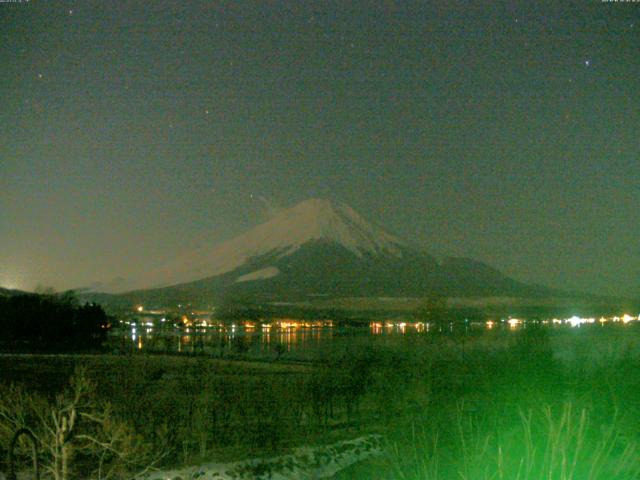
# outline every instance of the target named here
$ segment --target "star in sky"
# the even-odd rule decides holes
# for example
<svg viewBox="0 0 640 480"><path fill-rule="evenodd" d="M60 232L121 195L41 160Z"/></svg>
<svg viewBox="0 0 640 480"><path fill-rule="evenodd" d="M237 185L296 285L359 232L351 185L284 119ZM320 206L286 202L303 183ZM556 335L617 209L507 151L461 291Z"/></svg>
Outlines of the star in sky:
<svg viewBox="0 0 640 480"><path fill-rule="evenodd" d="M371 219L394 222L390 229L437 253L475 256L530 281L604 292L639 292L640 253L630 261L624 256L640 231L633 219L638 207L624 189L640 176L640 164L632 162L639 123L632 106L640 97L637 46L638 19L618 8L606 8L596 2L518 3L511 8L470 11L415 1L394 9L391 20L385 10L297 3L295 8L260 7L260 2L239 3L235 9L201 8L174 1L166 12L151 15L144 3L127 2L127 9L107 4L77 10L78 2L37 2L0 17L0 63L3 67L0 92L0 164L4 218L20 219L15 229L0 228L0 264L25 268L24 287L43 283L66 289L119 275L131 276L183 248L182 230L206 232L215 227L218 242L231 237L243 226L249 195L258 188L290 206L313 195L346 202ZM195 194L199 179L215 174L220 186L207 200ZM508 218L517 223L522 247L513 251ZM128 228L132 222L145 225L143 236ZM567 234L558 240L553 225L563 225ZM618 159L609 157L612 144L623 150ZM587 243L574 232L594 231ZM94 247L106 254L86 259Z"/></svg>

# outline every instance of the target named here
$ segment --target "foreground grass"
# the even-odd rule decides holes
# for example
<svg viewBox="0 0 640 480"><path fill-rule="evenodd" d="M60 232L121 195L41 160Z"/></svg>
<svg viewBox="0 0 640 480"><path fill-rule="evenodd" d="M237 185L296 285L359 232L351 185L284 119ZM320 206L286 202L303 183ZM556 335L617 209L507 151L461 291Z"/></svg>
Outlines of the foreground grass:
<svg viewBox="0 0 640 480"><path fill-rule="evenodd" d="M295 445L327 442L372 431L385 434L388 446L386 455L352 467L339 474L337 478L457 479L631 479L640 477L640 401L638 330L629 327L554 331L533 329L513 334L505 331L479 335L358 338L319 354L310 365L156 356L0 356L3 384L20 383L26 390L48 395L61 390L77 364L83 364L96 385L96 396L111 402L115 416L128 424L156 449L169 452L164 461L171 466L215 458L225 461L251 456L280 454Z"/></svg>
<svg viewBox="0 0 640 480"><path fill-rule="evenodd" d="M337 478L460 479L470 480L499 479L539 480L628 479L640 478L640 377L637 372L640 367L637 329L609 330L584 329L560 334L537 330L516 334L510 343L496 349L482 342L467 351L465 361L448 361L445 368L435 360L428 370L432 376L422 388L428 391L419 407L389 421L386 426L388 449L386 457L354 466Z"/></svg>

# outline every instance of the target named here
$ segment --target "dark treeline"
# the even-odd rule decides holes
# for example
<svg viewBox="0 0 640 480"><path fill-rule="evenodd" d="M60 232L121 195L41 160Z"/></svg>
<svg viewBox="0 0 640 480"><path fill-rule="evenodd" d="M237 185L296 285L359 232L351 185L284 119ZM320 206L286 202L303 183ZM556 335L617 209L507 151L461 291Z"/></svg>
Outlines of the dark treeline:
<svg viewBox="0 0 640 480"><path fill-rule="evenodd" d="M72 293L57 294L23 294L0 297L0 348L16 351L60 351L95 350L101 346L110 327L110 319L100 305L92 304L81 305Z"/></svg>

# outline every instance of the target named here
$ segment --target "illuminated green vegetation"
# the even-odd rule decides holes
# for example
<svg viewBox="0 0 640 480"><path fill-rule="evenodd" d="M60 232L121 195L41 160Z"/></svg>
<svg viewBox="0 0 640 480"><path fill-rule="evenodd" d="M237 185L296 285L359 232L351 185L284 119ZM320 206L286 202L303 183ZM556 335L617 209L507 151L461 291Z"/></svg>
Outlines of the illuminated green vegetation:
<svg viewBox="0 0 640 480"><path fill-rule="evenodd" d="M529 328L518 332L498 331L468 336L440 334L379 337L356 337L336 343L307 363L224 361L206 357L128 356L0 357L0 370L3 376L2 398L7 398L8 384L19 384L27 395L45 399L62 390L77 364L83 364L96 389L91 399L99 404L109 401L114 421L137 436L138 447L161 456L160 465L179 465L214 459L227 460L282 453L297 445L327 442L371 432L384 434L388 453L347 469L338 478L460 479L633 479L640 475L640 405L636 400L640 389L640 352L636 325L554 330ZM7 442L4 434L0 443L4 449Z"/></svg>
<svg viewBox="0 0 640 480"><path fill-rule="evenodd" d="M503 345L469 342L463 361L443 352L431 358L424 376L406 384L407 393L398 395L406 401L404 414L389 419L384 430L388 440L388 455L379 461L357 466L344 473L340 478L446 479L457 478L470 480L507 479L538 480L631 479L640 477L640 406L637 401L640 381L636 373L640 365L640 353L636 329L623 335L622 329L600 329L594 328L552 333L545 329L523 330ZM458 355L462 346L457 344Z"/></svg>

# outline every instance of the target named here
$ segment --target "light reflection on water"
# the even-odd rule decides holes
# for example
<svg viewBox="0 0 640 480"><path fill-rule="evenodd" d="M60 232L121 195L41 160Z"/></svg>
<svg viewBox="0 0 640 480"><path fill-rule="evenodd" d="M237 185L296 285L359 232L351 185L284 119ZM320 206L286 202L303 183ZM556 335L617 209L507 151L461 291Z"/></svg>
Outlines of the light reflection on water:
<svg viewBox="0 0 640 480"><path fill-rule="evenodd" d="M280 355L285 352L302 352L330 344L334 338L373 337L437 333L467 333L471 331L516 330L527 328L527 322L519 319L507 319L451 323L410 322L393 320L376 321L356 327L335 326L331 321L305 321L286 319L265 323L243 321L230 324L215 324L210 322L205 326L192 326L175 328L165 324L154 324L149 321L140 329L134 323L128 329L112 335L112 343L124 351L136 350L170 353L202 353L222 356L230 354L263 353ZM554 321L536 322L553 327L567 322ZM599 325L605 324L601 318Z"/></svg>
<svg viewBox="0 0 640 480"><path fill-rule="evenodd" d="M336 329L331 324L315 325L287 324L281 325L261 324L233 324L204 327L186 328L146 328L140 331L134 328L116 333L113 337L113 345L118 344L124 351L133 349L158 352L201 353L219 354L232 352L243 353L250 351L275 352L302 350L319 345L333 338Z"/></svg>
<svg viewBox="0 0 640 480"><path fill-rule="evenodd" d="M285 352L312 350L330 342L337 337L403 335L414 333L422 334L430 331L430 325L420 322L416 323L400 322L373 322L357 327L339 327L328 321L306 321L284 320L266 324L247 322L239 322L235 324L217 325L202 327L174 328L167 325L160 325L139 330L133 326L128 330L121 331L112 336L113 344L126 351L134 349L145 351L172 353L202 353L221 356L232 353L271 353L279 355Z"/></svg>

